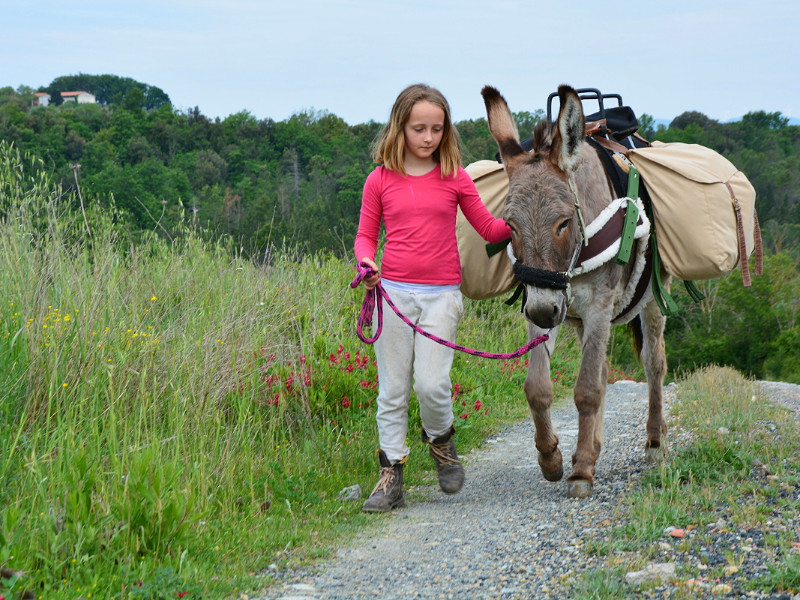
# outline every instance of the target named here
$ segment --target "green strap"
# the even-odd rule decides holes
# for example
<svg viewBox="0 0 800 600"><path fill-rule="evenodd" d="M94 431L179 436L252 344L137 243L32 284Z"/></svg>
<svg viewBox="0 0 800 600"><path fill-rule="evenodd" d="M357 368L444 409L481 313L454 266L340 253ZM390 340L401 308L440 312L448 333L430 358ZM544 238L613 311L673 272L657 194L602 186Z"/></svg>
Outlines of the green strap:
<svg viewBox="0 0 800 600"><path fill-rule="evenodd" d="M492 257L505 249L511 241L511 237L501 242L495 243L487 243L485 246L486 252L488 257Z"/></svg>
<svg viewBox="0 0 800 600"><path fill-rule="evenodd" d="M615 258L617 264L624 265L629 262L634 240L635 231L638 220L639 211L634 201L639 198L639 189L640 175L635 166L631 165L628 174L628 179L627 196L629 200L623 225L622 235L619 250Z"/></svg>
<svg viewBox="0 0 800 600"><path fill-rule="evenodd" d="M697 288L693 281L684 280L683 282L687 292L695 303L698 303L704 299L705 299L705 295Z"/></svg>
<svg viewBox="0 0 800 600"><path fill-rule="evenodd" d="M661 279L661 260L659 255L656 237L653 231L650 238L652 253L653 266L652 287L654 297L661 311L664 316L671 316L680 311L678 306L663 286Z"/></svg>
<svg viewBox="0 0 800 600"><path fill-rule="evenodd" d="M628 175L628 183L627 194L628 198L635 200L639 198L639 192L638 194L639 187L640 175L638 171L635 166L631 165Z"/></svg>
<svg viewBox="0 0 800 600"><path fill-rule="evenodd" d="M624 265L629 262L634 241L634 237L639 215L639 210L635 203L629 198L627 204L618 253L614 259L617 264Z"/></svg>

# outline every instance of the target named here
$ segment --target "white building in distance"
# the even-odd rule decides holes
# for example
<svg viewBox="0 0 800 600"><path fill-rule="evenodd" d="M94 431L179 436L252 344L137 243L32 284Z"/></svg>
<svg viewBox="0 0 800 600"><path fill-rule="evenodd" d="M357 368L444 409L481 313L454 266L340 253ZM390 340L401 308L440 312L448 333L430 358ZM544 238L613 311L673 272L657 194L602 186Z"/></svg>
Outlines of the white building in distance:
<svg viewBox="0 0 800 600"><path fill-rule="evenodd" d="M35 99L33 104L36 106L48 106L51 99L51 95L44 92L34 93Z"/></svg>
<svg viewBox="0 0 800 600"><path fill-rule="evenodd" d="M96 96L88 92L82 91L70 91L66 92L61 92L61 96L64 103L69 102L75 102L79 104L90 103L96 103Z"/></svg>

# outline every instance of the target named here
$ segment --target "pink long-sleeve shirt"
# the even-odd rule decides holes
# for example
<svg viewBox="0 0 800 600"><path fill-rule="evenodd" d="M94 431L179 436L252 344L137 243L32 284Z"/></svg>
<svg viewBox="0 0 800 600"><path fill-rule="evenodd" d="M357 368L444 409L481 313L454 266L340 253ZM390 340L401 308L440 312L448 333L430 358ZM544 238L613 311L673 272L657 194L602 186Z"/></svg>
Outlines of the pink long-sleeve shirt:
<svg viewBox="0 0 800 600"><path fill-rule="evenodd" d="M511 237L511 230L503 220L494 218L485 207L471 178L463 168L459 168L456 177L442 177L439 164L430 172L421 176L402 175L380 166L369 175L364 186L359 226L354 246L357 261L365 257L374 259L382 220L386 231L386 242L381 263L381 276L393 281L437 285L459 284L461 280L461 267L455 230L457 211L459 206L467 220L486 241L499 242Z"/></svg>

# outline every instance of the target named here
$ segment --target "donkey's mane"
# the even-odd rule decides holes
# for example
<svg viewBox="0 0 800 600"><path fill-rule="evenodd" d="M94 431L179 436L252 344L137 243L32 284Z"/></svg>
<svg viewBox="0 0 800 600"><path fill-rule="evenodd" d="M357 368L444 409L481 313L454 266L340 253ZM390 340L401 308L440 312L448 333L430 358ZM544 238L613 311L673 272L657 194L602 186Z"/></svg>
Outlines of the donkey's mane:
<svg viewBox="0 0 800 600"><path fill-rule="evenodd" d="M556 123L550 121L542 120L535 126L533 134L533 149L535 157L534 161L542 160L548 156L552 146L554 136L557 130Z"/></svg>

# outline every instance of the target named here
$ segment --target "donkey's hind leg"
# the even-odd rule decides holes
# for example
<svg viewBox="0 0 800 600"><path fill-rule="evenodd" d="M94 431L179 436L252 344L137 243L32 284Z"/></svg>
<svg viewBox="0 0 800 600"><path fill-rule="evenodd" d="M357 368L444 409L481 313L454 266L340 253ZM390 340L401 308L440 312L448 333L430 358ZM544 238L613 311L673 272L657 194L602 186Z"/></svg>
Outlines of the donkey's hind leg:
<svg viewBox="0 0 800 600"><path fill-rule="evenodd" d="M538 451L538 460L543 476L549 481L559 481L563 475L563 460L562 455L558 447L559 439L553 428L551 420L550 409L553 399L553 388L550 376L550 356L553 350L558 331L557 327L549 331L550 339L532 350L529 361L529 367L524 386L524 390L535 427L535 444ZM531 339L542 334L543 331L530 324L529 331Z"/></svg>
<svg viewBox="0 0 800 600"><path fill-rule="evenodd" d="M665 449L661 436L666 434L667 428L663 407L663 383L667 368L664 338L664 330L666 321L655 301L650 301L639 316L641 330L641 360L647 376L649 403L648 417L646 426L647 440L645 446L646 460L651 463L663 457Z"/></svg>

